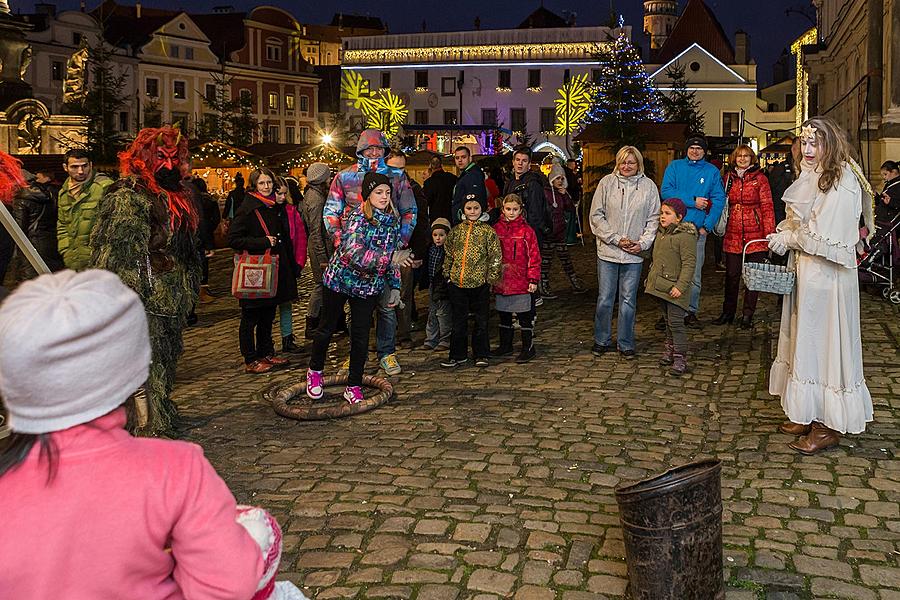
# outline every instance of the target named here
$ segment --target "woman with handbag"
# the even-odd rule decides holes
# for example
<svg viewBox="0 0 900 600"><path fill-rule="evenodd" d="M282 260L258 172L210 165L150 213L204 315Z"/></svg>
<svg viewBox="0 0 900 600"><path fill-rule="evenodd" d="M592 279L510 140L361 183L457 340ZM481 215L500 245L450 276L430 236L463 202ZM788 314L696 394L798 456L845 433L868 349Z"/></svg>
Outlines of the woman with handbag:
<svg viewBox="0 0 900 600"><path fill-rule="evenodd" d="M751 240L764 238L775 231L774 205L768 179L760 168L755 152L748 145L739 145L731 154L728 169L723 179L727 200L727 220L723 240L723 248L725 264L725 288L722 312L712 323L718 325L733 323L736 314L742 268L742 257L745 244ZM740 325L741 329L751 329L759 293L746 289L744 296ZM766 242L759 242L748 246L746 257L747 262L761 263L765 261L767 256Z"/></svg>
<svg viewBox="0 0 900 600"><path fill-rule="evenodd" d="M873 405L863 372L856 245L859 241L858 224L861 214L866 214L866 224L871 226L871 211L864 210L867 203L871 206L870 188L851 155L851 146L845 134L833 120L827 117L815 117L804 122L801 131L802 170L799 177L785 192L786 218L768 238L768 247L780 256L790 251L789 266L796 269L796 284L792 292L784 297L776 357L770 370L769 393L781 397L781 405L790 421L780 426L781 432L800 437L788 446L807 456L839 444L842 433L863 433L868 422L873 420Z"/></svg>
<svg viewBox="0 0 900 600"><path fill-rule="evenodd" d="M287 359L276 356L272 336L272 327L278 305L298 298L295 280L295 260L283 204L277 204L275 198L275 175L270 169L262 168L251 173L249 180L249 189L229 229L229 245L240 254L236 258L236 270L241 273L241 263L252 257L269 256L271 260L261 260L258 273L263 273L264 269L273 270L270 281L260 276L259 280L265 285L255 292L241 292L234 288L238 279L233 280L233 292L238 296L241 312L239 335L241 352L244 358L246 372L256 374L268 372L274 367L289 364ZM255 278L251 277L248 281L253 282Z"/></svg>

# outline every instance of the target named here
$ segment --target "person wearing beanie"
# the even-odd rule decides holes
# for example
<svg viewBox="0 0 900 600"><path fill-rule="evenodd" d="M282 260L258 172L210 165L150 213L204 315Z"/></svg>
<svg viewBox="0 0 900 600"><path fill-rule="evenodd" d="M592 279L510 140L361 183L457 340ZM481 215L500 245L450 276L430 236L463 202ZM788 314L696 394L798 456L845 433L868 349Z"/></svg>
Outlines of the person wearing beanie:
<svg viewBox="0 0 900 600"><path fill-rule="evenodd" d="M493 228L481 218L486 203L481 199L473 198L466 201L462 207L465 220L452 228L445 244L444 276L449 280L448 292L452 313L452 332L449 356L440 366L451 369L467 363L468 325L469 315L474 314L475 319L472 341L473 358L476 366L487 366L490 354L488 324L491 285L500 279L502 272L502 249L498 238Z"/></svg>
<svg viewBox="0 0 900 600"><path fill-rule="evenodd" d="M552 293L550 282L550 271L554 254L558 257L564 272L570 283L575 294L581 294L587 291L583 284L576 274L566 243L566 213L574 212L575 206L567 190L568 183L565 171L561 164L555 161L551 165L549 176L550 186L544 190L544 194L546 205L545 209L550 218L551 224L541 242L540 253L542 261L541 266L541 295L543 299L554 299L558 297Z"/></svg>
<svg viewBox="0 0 900 600"><path fill-rule="evenodd" d="M360 133L357 145L357 163L339 172L332 181L324 209L325 227L333 247L339 246L349 215L367 198L361 189L362 180L367 173L374 172L389 176L392 190L391 204L398 214L400 223L400 249L406 249L410 244L418 216L418 206L413 188L404 170L392 168L386 164L386 154L391 148L384 133L377 129L366 129ZM387 309L387 297L382 297L376 322L376 346L380 357L393 356L396 336L396 313ZM390 364L384 364L388 375L401 373L400 365L393 359ZM407 253L404 263L411 262Z"/></svg>
<svg viewBox="0 0 900 600"><path fill-rule="evenodd" d="M264 562L259 546L236 520L238 513L234 497L197 445L178 441L132 437L126 430L126 401L147 379L152 356L143 301L114 274L105 270L65 271L26 281L0 305L0 393L7 408L12 434L0 454L0 507L5 526L0 541L0 587L3 597L39 599L72 598L252 598L264 574Z"/></svg>
<svg viewBox="0 0 900 600"><path fill-rule="evenodd" d="M306 173L307 185L303 193L303 201L299 208L308 233L307 246L310 268L313 280L313 285L308 302L306 315L305 338L310 340L319 323L323 296L322 275L334 249L328 238L323 221L323 212L331 180L331 169L326 163L316 162L309 166Z"/></svg>
<svg viewBox="0 0 900 600"><path fill-rule="evenodd" d="M429 310L426 327L426 338L422 348L429 350L449 349L452 330L451 309L448 292L448 284L446 278L443 274L443 267L445 259L445 244L451 228L450 220L441 217L434 220L431 226L431 233L432 243L428 250L423 284L429 290Z"/></svg>
<svg viewBox="0 0 900 600"><path fill-rule="evenodd" d="M350 347L348 384L343 397L350 405L364 401L362 378L368 352L368 343L372 317L384 291L388 295L387 305L393 309L400 301L400 275L398 265L394 263L394 255L400 244L400 218L393 209L391 202L391 180L384 174L367 171L361 183L361 190L366 199L359 208L350 214L340 241L323 274L323 304L319 326L314 333L310 360L306 378L306 393L312 400L320 399L324 393L324 369L326 354L333 334L344 311L344 305L349 303L351 316Z"/></svg>
<svg viewBox="0 0 900 600"><path fill-rule="evenodd" d="M684 204L687 211L684 221L694 224L697 231L696 261L687 310L686 323L689 327L696 328L700 326L697 316L700 302L702 268L704 263L707 234L714 229L725 207L725 194L719 170L705 159L708 150L707 139L701 135L690 135L685 142L686 157L670 162L664 174L660 195L664 198L679 198ZM660 328L661 322L656 325Z"/></svg>
<svg viewBox="0 0 900 600"><path fill-rule="evenodd" d="M645 292L659 298L662 314L666 323L665 347L659 362L660 366L670 366L669 374L679 377L689 370L687 364L688 339L684 319L689 300L688 294L695 265L696 240L697 234L693 224L684 220L688 210L683 201L677 198L667 198L661 204L659 216L659 226L653 247L652 262L646 283Z"/></svg>

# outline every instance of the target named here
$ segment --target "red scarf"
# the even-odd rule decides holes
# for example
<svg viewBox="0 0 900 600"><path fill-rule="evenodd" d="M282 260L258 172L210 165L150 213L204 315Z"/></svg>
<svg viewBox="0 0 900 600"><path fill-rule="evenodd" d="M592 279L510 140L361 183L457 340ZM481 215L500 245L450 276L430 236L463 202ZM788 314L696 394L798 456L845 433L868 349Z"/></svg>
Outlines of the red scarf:
<svg viewBox="0 0 900 600"><path fill-rule="evenodd" d="M262 195L255 191L249 193L249 194L262 202L266 207L270 208L275 205L274 193L271 198Z"/></svg>

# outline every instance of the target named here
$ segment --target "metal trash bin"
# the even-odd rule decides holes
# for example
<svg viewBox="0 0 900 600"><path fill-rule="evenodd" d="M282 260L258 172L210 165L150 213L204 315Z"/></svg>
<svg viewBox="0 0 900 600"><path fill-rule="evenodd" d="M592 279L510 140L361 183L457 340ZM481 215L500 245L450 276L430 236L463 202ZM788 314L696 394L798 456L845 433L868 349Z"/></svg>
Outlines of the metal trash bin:
<svg viewBox="0 0 900 600"><path fill-rule="evenodd" d="M720 477L721 463L716 460L705 460L671 469L659 475L634 484L617 486L615 491L624 535L629 584L629 597L635 600L723 600L725 596L722 559L722 510Z"/></svg>

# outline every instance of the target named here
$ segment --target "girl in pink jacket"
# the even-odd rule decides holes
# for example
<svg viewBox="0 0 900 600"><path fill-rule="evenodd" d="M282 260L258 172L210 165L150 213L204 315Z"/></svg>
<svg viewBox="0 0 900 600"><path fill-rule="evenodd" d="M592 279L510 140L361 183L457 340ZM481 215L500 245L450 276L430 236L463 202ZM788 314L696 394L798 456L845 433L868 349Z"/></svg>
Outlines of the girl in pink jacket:
<svg viewBox="0 0 900 600"><path fill-rule="evenodd" d="M271 571L272 550L257 543L241 522L252 516L238 511L233 495L196 445L184 442L133 437L125 430L126 413L122 403L146 381L151 355L146 317L140 298L110 271L90 270L77 273L67 270L25 282L0 307L0 393L8 410L11 440L0 454L0 512L4 522L0 543L0 596L11 598L84 600L102 598L249 600L259 593L271 594L273 586L262 577ZM273 534L278 527L268 522Z"/></svg>
<svg viewBox="0 0 900 600"><path fill-rule="evenodd" d="M275 197L276 203L284 207L284 218L288 221L290 240L293 250L294 261L296 265L294 271L298 279L307 259L307 233L305 225L295 203L298 199L292 198L287 181L282 177L277 177L275 181ZM282 352L289 353L298 353L303 350L296 345L293 329L292 301L288 301L279 305L279 323L282 340Z"/></svg>

